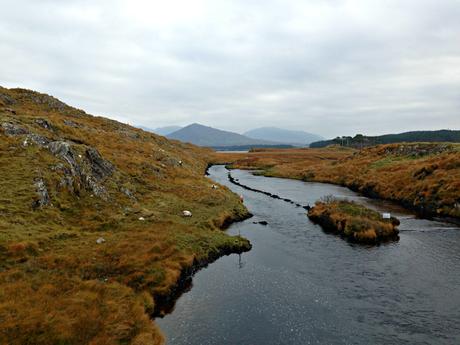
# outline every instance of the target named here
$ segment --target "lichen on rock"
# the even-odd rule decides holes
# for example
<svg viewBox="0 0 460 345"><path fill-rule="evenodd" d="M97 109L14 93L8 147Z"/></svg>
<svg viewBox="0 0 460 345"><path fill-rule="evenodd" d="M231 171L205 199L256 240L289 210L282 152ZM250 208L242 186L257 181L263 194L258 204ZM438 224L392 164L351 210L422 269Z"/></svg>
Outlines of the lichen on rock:
<svg viewBox="0 0 460 345"><path fill-rule="evenodd" d="M53 129L53 127L50 122L45 119L39 118L40 119L36 119L35 122L37 124L41 127L48 130L52 131Z"/></svg>
<svg viewBox="0 0 460 345"><path fill-rule="evenodd" d="M23 135L29 133L27 129L18 125L14 124L10 122L3 122L1 126L3 130L6 135L11 136Z"/></svg>
<svg viewBox="0 0 460 345"><path fill-rule="evenodd" d="M49 143L50 142L48 138L45 137L34 133L31 133L27 135L25 140L23 142L23 146L27 146L30 144L34 144L43 147L47 146Z"/></svg>
<svg viewBox="0 0 460 345"><path fill-rule="evenodd" d="M35 181L34 185L36 188L36 190L38 198L33 203L33 208L39 208L50 205L50 197L48 191L48 190L43 179L39 178Z"/></svg>
<svg viewBox="0 0 460 345"><path fill-rule="evenodd" d="M61 169L65 175L61 181L61 187L67 187L73 192L78 192L80 186L82 185L97 196L105 200L108 200L106 188L100 183L107 177L111 176L115 170L113 164L103 158L95 148L89 147L85 149L85 156L78 160L79 155L77 155L71 143L64 141L55 141L48 144L48 148L51 153L67 162L70 170L65 169Z"/></svg>
<svg viewBox="0 0 460 345"><path fill-rule="evenodd" d="M101 180L106 177L112 175L115 169L113 165L108 161L103 159L98 150L94 148L90 147L90 148L86 149L86 156L89 160L92 172L96 179Z"/></svg>
<svg viewBox="0 0 460 345"><path fill-rule="evenodd" d="M14 104L17 102L12 97L4 93L0 92L0 103L3 105L9 106Z"/></svg>

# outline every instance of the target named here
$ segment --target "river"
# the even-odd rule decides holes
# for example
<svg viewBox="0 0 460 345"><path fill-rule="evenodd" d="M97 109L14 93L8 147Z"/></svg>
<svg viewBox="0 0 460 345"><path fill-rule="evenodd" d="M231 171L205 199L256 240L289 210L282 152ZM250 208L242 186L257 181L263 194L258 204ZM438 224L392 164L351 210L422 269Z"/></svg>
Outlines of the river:
<svg viewBox="0 0 460 345"><path fill-rule="evenodd" d="M350 198L380 211L390 211L401 220L399 241L377 246L365 246L352 244L334 235L326 233L307 219L304 208L232 185L227 178L228 171L222 166L212 166L209 177L243 195L245 204L255 217L231 226L228 232L233 235L240 233L251 241L253 248L250 252L221 258L196 274L193 279L193 288L179 298L173 312L156 321L166 336L169 345L193 344L197 345L216 344L261 345L282 344L460 344L460 229L451 224L415 218L410 212L389 203L365 198L345 188L333 185L255 176L248 171L232 170L232 174L240 183L290 199L302 205L312 204L324 195ZM267 221L268 225L253 224L259 221Z"/></svg>

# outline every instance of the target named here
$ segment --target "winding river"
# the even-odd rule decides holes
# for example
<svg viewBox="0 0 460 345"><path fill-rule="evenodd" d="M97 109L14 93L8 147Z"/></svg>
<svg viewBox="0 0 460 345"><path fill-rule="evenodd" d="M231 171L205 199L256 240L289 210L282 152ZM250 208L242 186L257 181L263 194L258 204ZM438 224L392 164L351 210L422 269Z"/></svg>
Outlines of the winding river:
<svg viewBox="0 0 460 345"><path fill-rule="evenodd" d="M248 254L225 256L194 275L192 289L180 297L172 313L156 320L171 345L188 344L204 345L209 344L267 345L276 344L460 344L460 228L447 223L417 219L410 213L389 203L365 198L345 188L332 185L256 176L246 171L234 170L230 173L242 184L278 195L303 205L312 204L324 195L350 198L380 211L389 211L401 219L399 241L378 246L354 245L323 231L306 217L304 209L282 200L273 199L263 194L246 190L229 182L227 177L228 171L222 165L210 168L210 178L243 195L245 204L254 215L251 219L232 225L227 232L242 235L251 241L253 248ZM265 220L269 225L253 224Z"/></svg>

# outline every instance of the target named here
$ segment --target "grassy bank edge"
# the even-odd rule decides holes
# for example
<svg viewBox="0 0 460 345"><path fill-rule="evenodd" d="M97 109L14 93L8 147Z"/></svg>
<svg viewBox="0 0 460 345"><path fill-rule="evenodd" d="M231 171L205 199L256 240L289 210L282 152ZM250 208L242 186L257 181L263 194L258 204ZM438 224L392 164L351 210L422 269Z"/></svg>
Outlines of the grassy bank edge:
<svg viewBox="0 0 460 345"><path fill-rule="evenodd" d="M348 200L340 200L332 198L326 200L318 201L308 212L309 219L322 227L325 232L329 232L337 234L351 242L363 244L376 244L399 239L397 227L400 223L398 219L394 217L383 219L381 214L364 206Z"/></svg>
<svg viewBox="0 0 460 345"><path fill-rule="evenodd" d="M418 217L443 221L460 225L460 195L457 195L458 201L455 207L447 209L429 207L423 203L416 203L413 196L397 197L385 195L378 190L378 185L360 178L350 180L350 176L344 173L331 177L330 172L334 170L340 171L340 165L347 161L351 162L353 158L359 151L347 148L334 148L321 149L283 150L270 151L266 150L244 153L236 153L232 154L216 153L213 157L213 164L223 164L229 169L254 170L254 174L266 177L288 178L308 182L327 183L342 186L369 198L391 201L415 213ZM296 152L310 152L314 159L307 157L305 165L299 160L290 159L290 154ZM321 167L318 162L326 167L330 171L324 176L318 176L317 171ZM460 152L460 144L451 144L457 149L451 152L451 156L456 155L458 164ZM381 150L387 148L398 147L397 143L390 145L382 145L370 149ZM399 166L413 163L413 159L398 161ZM416 173L426 173L429 169L423 166ZM423 145L427 143L413 143L404 146ZM424 164L429 167L433 165L429 160ZM361 166L362 169L367 170L369 166ZM378 162L387 158L380 157ZM298 165L302 165L300 169L295 169ZM437 145L437 143L431 143L428 145ZM450 143L442 143L447 146ZM457 167L457 176L459 171Z"/></svg>

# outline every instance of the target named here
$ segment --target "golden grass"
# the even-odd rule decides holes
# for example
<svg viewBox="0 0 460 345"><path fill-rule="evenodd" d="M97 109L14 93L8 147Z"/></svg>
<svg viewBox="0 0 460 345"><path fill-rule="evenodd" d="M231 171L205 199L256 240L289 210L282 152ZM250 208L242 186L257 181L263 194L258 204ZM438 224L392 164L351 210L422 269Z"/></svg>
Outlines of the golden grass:
<svg viewBox="0 0 460 345"><path fill-rule="evenodd" d="M215 153L212 160L216 163L226 163L235 168L250 169L261 169L264 175L299 179L307 181L326 182L342 185L369 196L392 200L416 211L425 216L435 216L460 217L460 145L447 143L403 143L377 146L358 150L335 147L320 149L303 149L267 150L239 154Z"/></svg>
<svg viewBox="0 0 460 345"><path fill-rule="evenodd" d="M379 213L357 204L351 201L333 199L328 201L317 202L314 207L309 210L308 217L313 221L321 225L326 231L330 231L339 234L352 241L360 243L376 243L392 239L397 239L398 230L396 228L399 222L396 218L387 219L383 219Z"/></svg>

